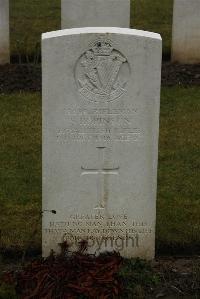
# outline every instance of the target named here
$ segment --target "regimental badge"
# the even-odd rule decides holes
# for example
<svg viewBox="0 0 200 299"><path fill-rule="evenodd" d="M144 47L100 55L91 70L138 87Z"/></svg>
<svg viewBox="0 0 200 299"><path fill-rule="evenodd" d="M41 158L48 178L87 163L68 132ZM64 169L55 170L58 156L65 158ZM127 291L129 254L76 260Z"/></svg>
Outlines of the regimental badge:
<svg viewBox="0 0 200 299"><path fill-rule="evenodd" d="M130 74L130 67L128 62L125 56L113 47L111 41L106 39L101 39L94 42L88 50L78 59L75 70L75 77L77 86L80 93L86 98L91 101L98 102L110 102L120 97L125 93L127 84Z"/></svg>

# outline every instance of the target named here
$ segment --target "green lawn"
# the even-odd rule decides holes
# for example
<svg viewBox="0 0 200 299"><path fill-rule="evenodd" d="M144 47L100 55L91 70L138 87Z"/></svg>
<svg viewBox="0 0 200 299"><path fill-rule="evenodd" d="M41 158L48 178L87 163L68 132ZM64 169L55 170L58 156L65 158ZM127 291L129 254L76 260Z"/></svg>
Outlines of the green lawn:
<svg viewBox="0 0 200 299"><path fill-rule="evenodd" d="M41 207L41 100L39 94L20 94L0 95L0 145L1 143L0 152L0 204L1 208L0 227L3 231L3 236L1 241L8 246L14 245L25 246L33 232L35 223L38 219ZM40 241L37 234L36 238L38 246Z"/></svg>
<svg viewBox="0 0 200 299"><path fill-rule="evenodd" d="M161 109L160 134L159 159L157 226L157 244L176 246L192 246L200 242L200 189L199 185L200 179L200 157L199 153L200 125L199 113L200 109L200 87L183 88L179 87L162 88ZM2 241L6 246L17 245L24 247L31 242L34 247L40 247L41 218L40 213L42 197L41 192L41 97L39 93L19 93L8 95L0 95L0 121L1 131L0 140L1 144L0 151L0 204L1 208L0 227L3 236Z"/></svg>
<svg viewBox="0 0 200 299"><path fill-rule="evenodd" d="M40 41L41 33L54 30L60 29L60 1L56 0L36 0L32 1L28 0L11 0L10 3L11 37L11 54L18 57L18 62L21 56L26 58L29 56L34 56L40 49ZM131 0L131 27L160 33L163 38L163 49L164 55L168 57L170 53L172 21L172 4L173 0Z"/></svg>
<svg viewBox="0 0 200 299"><path fill-rule="evenodd" d="M157 237L158 241L164 244L181 245L200 244L200 184L199 186L200 178L200 123L199 113L200 109L200 87L192 88L187 88L176 87L172 88L163 88L162 93L161 107L160 130L159 162L158 183L158 198Z"/></svg>

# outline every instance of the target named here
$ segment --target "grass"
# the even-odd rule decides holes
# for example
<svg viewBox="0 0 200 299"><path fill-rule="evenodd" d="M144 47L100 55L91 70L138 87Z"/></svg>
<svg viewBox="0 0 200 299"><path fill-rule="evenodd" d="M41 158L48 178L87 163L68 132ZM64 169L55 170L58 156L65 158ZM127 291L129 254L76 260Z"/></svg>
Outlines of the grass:
<svg viewBox="0 0 200 299"><path fill-rule="evenodd" d="M10 0L10 17L11 23L10 27L11 33L11 55L17 57L19 62L22 56L26 57L37 55L37 53L40 49L40 43L41 33L60 29L60 1L56 0L42 0L44 1L36 0L32 1L26 0ZM173 9L172 6L173 0L131 0L131 27L149 31L159 32L163 38L163 50L164 56L169 57L170 53L171 43L172 19L172 13Z"/></svg>
<svg viewBox="0 0 200 299"><path fill-rule="evenodd" d="M26 247L28 241L33 232L34 223L37 221L41 204L41 114L41 102L39 94L13 94L9 96L5 95L0 95L0 115L1 113L0 125L1 129L0 140L1 145L0 152L0 202L1 208L0 227L2 234L0 242L5 243L8 247L13 246ZM35 243L40 244L40 240L35 236L33 237L37 239Z"/></svg>
<svg viewBox="0 0 200 299"><path fill-rule="evenodd" d="M158 199L157 237L159 242L170 244L177 244L185 246L191 244L200 244L200 189L199 185L200 179L200 157L199 153L200 139L200 120L199 118L200 104L199 100L200 96L200 87L187 89L175 87L176 88L164 88L162 92L161 119L159 156Z"/></svg>
<svg viewBox="0 0 200 299"><path fill-rule="evenodd" d="M16 292L14 286L11 286L6 284L2 284L1 286L0 284L0 299L19 299L16 294Z"/></svg>
<svg viewBox="0 0 200 299"><path fill-rule="evenodd" d="M147 293L147 290L152 289L159 285L160 281L161 281L160 277L158 273L154 272L149 262L137 259L124 259L123 264L120 271L119 276L120 277L124 287L123 295L124 296L119 299L126 298L148 298L146 297Z"/></svg>
<svg viewBox="0 0 200 299"><path fill-rule="evenodd" d="M157 244L175 246L193 246L200 243L200 189L199 185L200 179L200 158L199 154L200 124L199 114L200 106L200 87L185 88L177 87L166 88L162 89L161 109L158 184L157 227ZM41 99L40 93L18 93L9 95L0 95L0 113L1 133L0 140L1 144L0 153L0 204L1 208L0 227L2 234L1 242L6 246L18 246L24 248L31 244L35 247L40 247L41 237L40 233L41 229L40 217L41 201Z"/></svg>

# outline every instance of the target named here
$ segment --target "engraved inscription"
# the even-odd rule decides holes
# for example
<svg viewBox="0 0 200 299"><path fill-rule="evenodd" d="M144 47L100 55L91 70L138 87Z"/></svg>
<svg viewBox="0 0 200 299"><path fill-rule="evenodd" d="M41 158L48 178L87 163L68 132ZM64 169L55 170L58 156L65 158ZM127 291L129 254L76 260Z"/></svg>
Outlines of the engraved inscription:
<svg viewBox="0 0 200 299"><path fill-rule="evenodd" d="M119 167L114 168L116 167L110 168L104 167L104 160L105 147L97 147L98 151L98 166L97 168L93 168L81 167L82 171L83 169L82 176L87 175L97 175L97 188L98 206L94 208L97 209L105 209L108 198L107 194L108 194L107 190L106 189L108 188L106 183L107 181L105 178L105 176L112 175L117 175L119 174L118 169L119 171ZM103 163L103 166L100 165L102 165Z"/></svg>
<svg viewBox="0 0 200 299"><path fill-rule="evenodd" d="M76 246L77 247L80 241L84 239L88 242L88 248L95 246L97 250L110 248L114 250L122 250L130 246L134 249L135 248L139 248L144 240L154 233L153 228L145 221L138 221L132 219L128 219L128 216L125 214L113 215L115 214L106 215L99 212L95 214L73 214L68 218L64 221L51 221L48 226L49 227L43 230L47 234L60 242L67 241L70 247Z"/></svg>
<svg viewBox="0 0 200 299"><path fill-rule="evenodd" d="M126 58L118 50L114 49L111 41L104 38L101 38L93 43L89 49L78 59L75 69L75 74L76 82L79 92L87 99L94 102L106 103L114 100L120 97L125 93L126 87L130 74L130 67Z"/></svg>
<svg viewBox="0 0 200 299"><path fill-rule="evenodd" d="M140 130L137 128L132 128L119 129L117 128L113 129L109 129L87 128L79 129L77 128L64 128L66 129L61 129L58 131L57 136L58 140L62 142L68 141L91 142L89 141L96 142L110 142L114 141L123 142L133 142L138 141L141 134Z"/></svg>
<svg viewBox="0 0 200 299"><path fill-rule="evenodd" d="M139 141L143 135L141 130L138 126L137 115L137 109L132 107L124 108L109 109L103 108L84 108L78 107L70 108L66 107L64 111L66 120L66 127L62 128L57 128L57 140L62 143L71 141L78 142L129 142L131 143Z"/></svg>

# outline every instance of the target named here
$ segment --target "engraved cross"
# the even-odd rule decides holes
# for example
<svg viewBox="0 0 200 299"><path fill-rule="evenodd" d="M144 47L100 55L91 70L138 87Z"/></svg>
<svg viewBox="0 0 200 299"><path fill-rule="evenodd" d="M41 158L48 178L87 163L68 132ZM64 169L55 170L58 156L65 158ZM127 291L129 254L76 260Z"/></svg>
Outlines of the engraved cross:
<svg viewBox="0 0 200 299"><path fill-rule="evenodd" d="M107 181L108 176L113 175L119 175L119 167L107 168L109 167L104 167L105 163L104 154L105 156L105 151L106 147L97 147L98 151L98 163L99 167L95 168L90 168L80 167L83 171L81 175L97 175L97 188L98 206L94 208L97 209L105 209L107 200L108 200L108 179Z"/></svg>

